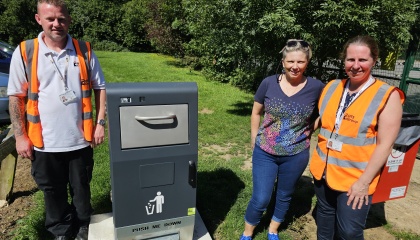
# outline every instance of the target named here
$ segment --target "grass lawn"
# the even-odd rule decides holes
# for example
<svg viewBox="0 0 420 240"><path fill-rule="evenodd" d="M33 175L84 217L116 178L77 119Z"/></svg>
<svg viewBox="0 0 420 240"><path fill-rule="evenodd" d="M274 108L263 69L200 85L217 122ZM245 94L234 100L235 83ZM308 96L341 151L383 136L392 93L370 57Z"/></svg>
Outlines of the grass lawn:
<svg viewBox="0 0 420 240"><path fill-rule="evenodd" d="M181 68L176 60L170 57L156 54L122 52L124 53L104 52L96 52L103 69L107 82L196 82L198 86L199 103L198 126L199 145L198 160L197 208L211 236L216 240L237 239L242 232L244 223L243 217L252 191L252 187L250 135L250 117L253 100L253 95L239 90L226 84L208 81L198 72L185 68ZM108 147L107 141L96 149L94 154L95 162L94 174L92 182L92 203L96 214L111 212L110 191L110 169ZM307 213L314 202L310 178L298 183L297 191L291 205L286 221L282 226L281 233L282 239L294 239L289 233L293 231L299 231L300 225L295 219ZM42 193L38 191L34 196L37 206L22 220L18 224L18 228L13 235L14 239L51 239L51 235L44 230L44 206ZM255 240L266 239L268 223L271 217L263 217L261 224L256 228Z"/></svg>
<svg viewBox="0 0 420 240"><path fill-rule="evenodd" d="M244 161L250 161L251 152L249 144L250 132L249 125L251 109L253 102L253 95L239 90L229 85L207 81L199 72L180 67L176 59L158 54L124 52L120 53L108 52L96 52L102 67L107 82L196 82L198 86L199 104L199 148L198 171L197 208L211 235L216 239L224 239L237 238L241 233L243 226L243 216L246 206L251 194L251 168L244 168ZM94 175L91 183L92 191L92 203L95 210L95 214L111 212L111 203L109 199L110 187L110 173L108 147L108 142L95 149L94 155L95 161ZM43 197L41 192L37 192L34 197L38 207L32 210L24 219L19 222L19 228L14 234L15 239L50 239L50 234L43 229L44 215ZM265 238L265 233L262 233L254 239L261 239Z"/></svg>

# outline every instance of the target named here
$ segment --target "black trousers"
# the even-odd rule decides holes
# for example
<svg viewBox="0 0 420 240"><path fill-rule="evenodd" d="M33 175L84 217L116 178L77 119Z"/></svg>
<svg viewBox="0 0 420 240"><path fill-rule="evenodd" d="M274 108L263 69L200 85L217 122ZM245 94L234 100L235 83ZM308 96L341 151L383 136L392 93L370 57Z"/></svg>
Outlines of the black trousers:
<svg viewBox="0 0 420 240"><path fill-rule="evenodd" d="M88 226L90 221L90 217L93 212L90 201L91 196L90 187L94 162L93 159L93 150L90 146L82 149L68 152L44 152L34 151L34 158L31 171L33 177L39 189L43 191L45 204L46 214L45 226L47 230L56 236L72 236L76 230L81 226ZM68 189L70 189L71 202L68 201L69 198Z"/></svg>

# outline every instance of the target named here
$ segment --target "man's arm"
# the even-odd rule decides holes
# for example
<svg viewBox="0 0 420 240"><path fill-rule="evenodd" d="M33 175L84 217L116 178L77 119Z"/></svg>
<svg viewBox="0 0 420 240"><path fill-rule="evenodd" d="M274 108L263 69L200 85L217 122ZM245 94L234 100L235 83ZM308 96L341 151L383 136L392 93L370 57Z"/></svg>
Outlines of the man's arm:
<svg viewBox="0 0 420 240"><path fill-rule="evenodd" d="M25 97L9 96L9 109L11 121L13 126L16 143L16 147L17 153L21 156L25 158L33 159L33 145L28 137L26 129L25 108Z"/></svg>
<svg viewBox="0 0 420 240"><path fill-rule="evenodd" d="M106 94L105 89L94 89L95 100L96 112L96 122L94 130L94 134L92 144L93 148L94 147L100 144L104 141L105 131L105 129L103 125L97 124L97 121L105 118L105 110Z"/></svg>

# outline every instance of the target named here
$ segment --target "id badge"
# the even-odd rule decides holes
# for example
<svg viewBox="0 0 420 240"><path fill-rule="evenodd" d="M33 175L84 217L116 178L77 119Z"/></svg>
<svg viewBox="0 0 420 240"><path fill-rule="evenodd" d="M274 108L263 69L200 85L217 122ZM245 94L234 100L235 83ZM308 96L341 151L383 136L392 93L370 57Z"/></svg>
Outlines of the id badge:
<svg viewBox="0 0 420 240"><path fill-rule="evenodd" d="M340 141L332 139L328 139L327 146L327 148L340 152L341 152L343 143Z"/></svg>
<svg viewBox="0 0 420 240"><path fill-rule="evenodd" d="M75 91L70 90L66 90L65 92L59 95L60 100L64 105L68 105L70 103L75 102L77 97L76 96L74 92Z"/></svg>

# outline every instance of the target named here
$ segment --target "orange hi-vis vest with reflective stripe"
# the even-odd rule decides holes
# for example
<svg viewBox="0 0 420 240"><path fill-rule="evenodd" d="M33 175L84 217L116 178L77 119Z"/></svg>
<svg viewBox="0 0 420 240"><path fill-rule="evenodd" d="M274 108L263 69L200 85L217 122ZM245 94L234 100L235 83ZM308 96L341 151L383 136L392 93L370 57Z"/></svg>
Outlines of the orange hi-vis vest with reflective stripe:
<svg viewBox="0 0 420 240"><path fill-rule="evenodd" d="M26 76L28 83L28 97L26 109L27 119L27 130L28 136L34 146L38 148L43 148L42 129L38 108L38 89L39 83L37 75L37 67L39 48L39 43L37 38L34 39L25 41L20 44L20 51L24 64ZM85 42L72 39L79 63L82 98L82 108L83 114L82 114L84 137L88 142L92 141L93 131L93 118L91 97L92 93L92 89L90 79L90 66L89 64L91 56L91 47L89 42Z"/></svg>
<svg viewBox="0 0 420 240"><path fill-rule="evenodd" d="M391 93L395 90L399 92L402 104L404 102L405 96L401 90L376 79L373 84L360 94L348 107L345 111L337 134L335 130L335 124L336 116L341 100L347 80L343 79L329 82L324 89L321 95L318 105L322 125L318 137L318 143L312 155L310 165L310 170L316 180L320 180L325 172L325 178L326 182L330 188L338 191L347 192L351 186L361 175L364 171L376 146L377 127L379 115L383 109ZM342 150L338 151L327 148L327 143L330 138L342 142ZM379 171L369 186L368 193L373 194L376 188L380 175Z"/></svg>

